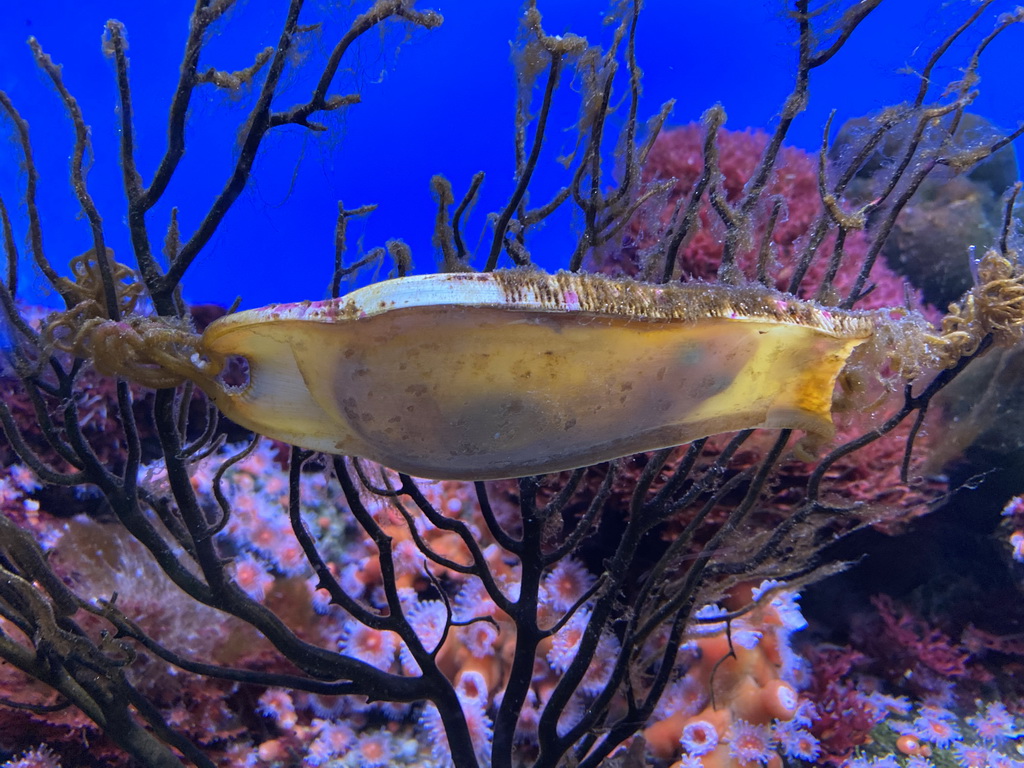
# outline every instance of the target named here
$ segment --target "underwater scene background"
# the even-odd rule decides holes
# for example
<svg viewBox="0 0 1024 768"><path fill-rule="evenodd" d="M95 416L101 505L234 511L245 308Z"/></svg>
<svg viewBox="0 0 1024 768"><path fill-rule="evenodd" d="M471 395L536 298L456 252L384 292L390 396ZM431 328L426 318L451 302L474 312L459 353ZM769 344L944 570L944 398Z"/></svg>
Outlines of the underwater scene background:
<svg viewBox="0 0 1024 768"><path fill-rule="evenodd" d="M5 258L0 296L0 768L96 766L577 766L702 768L824 766L1024 766L1024 270L1018 257L1021 8L998 0L819 2L497 2L209 0L152 3L15 1L0 10L0 234Z"/></svg>
<svg viewBox="0 0 1024 768"><path fill-rule="evenodd" d="M418 271L431 269L434 208L428 181L438 172L465 186L478 170L488 174L467 223L467 237L480 241L486 230L485 214L504 201L514 168L512 124L516 91L510 44L518 38L519 3L464 1L438 7L446 23L428 32L396 30L361 42L339 77L339 90L359 90L364 104L328 118L329 132L321 137L291 126L274 135L258 159L257 174L196 265L185 297L192 302L229 304L240 295L243 307L326 297L332 262L316 255L332 252L337 199L352 207L373 203L379 206L372 216L353 222L353 244L360 238L365 250L395 237L409 242ZM164 146L168 103L176 83L192 3L76 2L60 0L42 7L28 2L7 3L0 33L0 83L19 106L42 146L68 147L72 137L62 106L39 72L24 41L34 34L60 64L92 127L96 159L90 177L105 210L123 208L117 162L116 90L111 68L100 47L105 22L112 17L125 23L134 51L132 68L143 87L135 103L141 167L154 168ZM796 51L784 3L768 0L706 3L665 1L647 2L636 40L644 75L640 114L649 115L674 98L671 125L694 123L715 103L723 104L731 130L770 130L791 87ZM823 124L834 108L836 125L910 98L919 82L912 69L960 19L961 2L890 0L873 12L839 58L815 74L815 95L792 128L787 143L814 152L820 144ZM189 144L189 159L173 182L183 222L194 222L205 210L238 151L237 128L246 105L237 97L199 92L191 105L196 141ZM268 0L248 0L232 12L233 34L212 34L209 45L229 70L248 66L252 44L272 44L283 7ZM1006 36L990 45L975 111L1005 130L1017 126L1018 105L1013 95L1015 42ZM609 38L603 3L560 0L542 8L552 32L574 31L597 42ZM39 152L45 217L73 219L79 208L66 182L68 152ZM573 221L568 217L537 232L536 258L549 269L557 269L574 244ZM323 57L351 12L349 2L324 4L329 26L309 44L310 64ZM548 139L548 161L536 170L538 189L556 189L561 182L553 159L571 149L574 135L561 129ZM14 200L21 183L17 163L4 163L0 186ZM298 101L311 82L298 73L285 83L287 99ZM71 229L65 235L74 254L89 249L88 232ZM575 103L555 104L560 126L569 125L578 117ZM127 234L110 232L116 254L127 248ZM272 268L281 253L294 265L285 271ZM940 77L956 70L952 58Z"/></svg>

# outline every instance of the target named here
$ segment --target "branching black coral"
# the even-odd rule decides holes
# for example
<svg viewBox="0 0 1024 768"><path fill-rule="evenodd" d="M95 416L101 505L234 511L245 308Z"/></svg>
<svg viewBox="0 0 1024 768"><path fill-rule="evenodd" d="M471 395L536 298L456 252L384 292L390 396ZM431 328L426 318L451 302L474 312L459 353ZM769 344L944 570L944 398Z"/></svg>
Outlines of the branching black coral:
<svg viewBox="0 0 1024 768"><path fill-rule="evenodd" d="M100 556L88 564L39 545L40 523L30 515L0 516L0 660L41 684L53 701L0 697L0 707L41 714L75 707L140 766L221 765L258 748L261 765L341 758L350 748L330 718L359 707L363 723L390 721L439 764L594 768L639 759L668 689L699 664L686 650L701 636L724 638L728 651L708 664L709 707L727 709L734 631L790 584L797 587L836 570L820 557L824 544L879 515L883 494L867 499L843 485L842 473L883 442L901 465L900 488L912 482L912 451L934 396L991 346L1017 344L1024 328L1024 278L1014 250L1012 190L997 240L980 264L978 285L947 311L941 329L913 319L862 348L843 376L835 405L866 412L816 459L791 431L744 431L558 474L489 482L428 483L363 460L280 446L277 454L256 436L240 446L226 446L225 424L192 384L246 377L227 360L202 359L182 288L192 267L245 187L266 136L284 125L324 132L323 115L359 104L359 93L335 93L335 80L358 39L392 23L432 30L442 19L407 0L377 0L355 17L311 79L316 82L306 101L285 108L280 92L308 22L302 0L290 0L275 45L252 53L251 65L230 73L204 60L209 31L234 2L197 0L169 115L167 148L150 179L138 167L126 31L117 21L108 22L103 50L112 58L120 109L120 154L131 257L117 262L105 244L114 216L102 217L86 180L89 126L56 65L35 40L31 52L54 85L75 130L70 177L94 244L64 278L44 249L29 125L0 91L0 112L14 130L25 182L28 252L65 306L38 325L20 306L15 229L8 204L0 203L5 257L0 308L11 338L0 419L10 453L50 489L98 492L92 513L139 548L138 570L181 604L227 624L221 648L190 648L161 633L128 591L90 596L85 571L118 569ZM640 3L616 3L607 50L575 35L546 32L536 2L527 5L516 63L520 86L514 126L516 176L480 253L472 253L464 222L484 179L478 173L459 197L446 179L435 177L435 242L443 272L491 271L506 263L530 269L532 232L558 210L573 208L582 229L565 266L574 273L602 254L633 254L637 276L664 284L681 278L680 254L702 225L723 233L718 283L765 294L774 279L773 234L786 215L784 201L771 191L790 126L811 96L814 72L836 56L880 0L853 4L826 35L809 0L798 0L793 14L798 46L794 85L750 179L732 199L725 190L720 144L727 116L719 105L704 115L700 173L689 192L668 203L676 180L645 177L645 168L670 115L671 103L642 123L637 43ZM957 126L973 100L982 53L1020 17L1005 17L989 32L978 32L986 2L928 58L917 99L874 116L843 165L830 160L828 126L816 167L820 207L799 246L785 298L811 292L821 313L855 311L870 293L872 268L900 213L936 168L970 169L1023 131L964 147ZM236 158L214 202L192 231L182 231L175 212L167 232L155 239L152 216L185 157L190 105L197 89L211 87L249 95ZM257 719L253 701L281 689L292 707L262 703L272 734L224 727L213 736L187 720L140 669L170 669L197 688L214 681L235 686L230 713L238 722ZM529 198L556 102L570 89L580 104L560 191L539 203ZM346 261L348 221L375 209L339 204L331 292L337 298L343 277L390 252L403 275L411 261L407 246L396 240ZM929 76L955 40L971 33L979 38L958 82L941 89ZM851 202L848 188L886 142L896 147L868 203ZM845 295L837 289L839 270L857 260ZM867 238L863 253L847 247L855 235ZM99 434L86 428L93 417L106 420ZM607 170L613 144L619 165Z"/></svg>

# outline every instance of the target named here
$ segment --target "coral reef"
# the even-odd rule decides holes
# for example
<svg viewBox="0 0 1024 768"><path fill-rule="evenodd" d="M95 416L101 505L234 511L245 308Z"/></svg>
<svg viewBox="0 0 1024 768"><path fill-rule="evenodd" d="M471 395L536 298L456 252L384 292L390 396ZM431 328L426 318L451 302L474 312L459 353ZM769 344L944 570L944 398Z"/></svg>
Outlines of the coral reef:
<svg viewBox="0 0 1024 768"><path fill-rule="evenodd" d="M773 207L759 207L753 211L750 227L761 238L750 242L735 255L736 265L750 280L757 279L759 269L766 271L768 283L781 290L789 290L815 222L824 211L818 184L818 160L812 154L795 147L783 146L765 192ZM644 178L650 183L668 179L671 183L661 208L634 224L623 247L595 252L592 268L610 274L644 275L651 252L657 252L656 241L680 205L689 199L705 171L704 151L707 128L700 123L663 130L657 137L643 167ZM760 130L735 131L722 128L716 132L717 166L722 192L727 202L736 203L758 168L770 137ZM717 276L725 244L725 227L708 199L699 209L694 227L676 253L676 272L686 280L712 280ZM857 305L862 308L898 307L905 303L904 280L880 260L869 273L875 289ZM831 280L836 296L850 291L870 242L863 230L850 233L843 245L846 255ZM798 296L813 298L821 285L836 245L831 237L819 245L816 256L799 283ZM918 297L916 308L922 307Z"/></svg>
<svg viewBox="0 0 1024 768"><path fill-rule="evenodd" d="M920 187L896 219L893 231L883 247L883 254L890 268L909 279L922 293L922 298L934 307L944 307L969 289L973 281L973 259L978 243L990 239L1000 228L1003 214L1001 200L1004 191L1017 180L1018 172L1013 145L1007 145L962 174L947 168L937 169ZM900 137L894 135L885 141L863 165L850 185L848 196L849 200L865 202L880 191L874 178L889 156L898 149ZM854 118L841 127L829 151L832 162L839 163L856 148L858 136L870 129L869 120ZM953 133L953 141L968 148L985 135L996 135L999 131L980 116L965 112Z"/></svg>
<svg viewBox="0 0 1024 768"><path fill-rule="evenodd" d="M516 58L515 176L476 253L466 247L465 212L476 201L480 175L457 203L452 184L438 176L434 241L442 275L400 281L400 288L425 282L459 291L437 311L455 314L474 304L471 289L500 285L503 331L551 322L552 312L584 327L610 295L632 308L611 320L628 348L656 318L670 315L708 333L711 345L760 332L751 309L777 319L808 318L833 342L843 329L864 329L824 386L794 387L794 405L771 428L725 433L734 404L723 396L769 345L729 356L717 377L701 360L673 372L681 392L699 391L730 406L687 445L624 457L625 450L599 450L612 431L590 436L579 459L612 461L550 474L486 482L538 465L510 461L508 473L459 471L467 449L442 434L412 434L445 459L428 481L370 461L358 441L356 456L321 453L255 435L224 420L217 406L220 394L243 403L269 368L272 433L328 451L337 444L304 441L323 426L295 408L295 397L326 390L323 407L355 430L361 423L352 394L308 338L281 341L292 329L264 321L346 316L355 327L379 308L339 298L341 281L358 268L390 254L400 278L412 265L409 250L398 240L348 259L347 221L373 208L346 209L339 201L331 302L278 306L245 315L261 354L234 347L222 354L198 334L216 310L189 310L182 298L191 270L250 178L275 129L325 130L322 117L358 105L360 96L335 91L358 38L396 24L430 31L442 22L408 0L375 0L339 32L332 52L320 58L308 47L324 10L293 2L272 44L234 73L213 67L208 43L230 21L231 0L197 4L169 113L166 152L153 171L139 160L125 29L108 21L103 51L112 59L127 213L104 217L86 174L91 132L61 70L35 40L30 47L75 128L70 177L91 240L89 250L68 264L43 247L40 183L30 126L1 91L0 110L24 172L23 220L0 204L0 312L6 341L0 382L0 756L8 765L285 768L285 766L752 768L754 766L1019 766L1012 750L1021 734L1020 570L1024 523L1018 489L983 486L991 498L968 495L982 482L945 473L938 395L989 352L1018 350L1024 337L1024 266L1018 261L1013 216L1021 184L993 191L991 238L979 244L975 279L947 307L930 308L892 267L912 269L918 214L952 210L963 185L1007 181L1006 172L981 165L1024 131L961 133L988 45L1024 20L1024 9L1011 11L986 28L988 3L966 11L949 42L970 38L975 49L954 62L957 80L926 76L914 100L880 112L816 156L786 146L787 130L811 97L810 75L839 54L877 2L850 3L834 18L796 0L794 87L769 134L724 128L724 110L712 107L699 126L665 129L671 105L641 123L636 3L616 4L603 48L572 34L548 34L535 3L526 4ZM453 419L491 425L496 414L555 399L528 371L487 382L448 369L438 349L448 340L437 326L418 329L419 348L374 341L379 350L404 350L365 400L426 383L470 404ZM205 140L190 106L196 88L218 89L244 104L231 170L209 212L181 223L172 204L186 142ZM642 278L647 284L566 275L538 276L530 252L537 228L568 210L581 223L578 242L563 266ZM566 90L578 102L563 184L549 199L532 182ZM64 307L46 315L23 303L16 229L25 228L29 257ZM559 443L573 423L544 422L529 434L488 436L500 466L502 440ZM763 330L790 335L808 369L829 352L788 327ZM133 246L116 262L106 240L110 227L125 225ZM752 376L750 400L759 404L786 371ZM945 44L926 54L922 72L960 55ZM289 82L315 82L312 93L284 109ZM466 363L486 372L502 335ZM171 222L158 238L152 211L167 203ZM549 316L516 316L527 296ZM951 286L920 283L930 301ZM414 448L396 441L396 465Z"/></svg>

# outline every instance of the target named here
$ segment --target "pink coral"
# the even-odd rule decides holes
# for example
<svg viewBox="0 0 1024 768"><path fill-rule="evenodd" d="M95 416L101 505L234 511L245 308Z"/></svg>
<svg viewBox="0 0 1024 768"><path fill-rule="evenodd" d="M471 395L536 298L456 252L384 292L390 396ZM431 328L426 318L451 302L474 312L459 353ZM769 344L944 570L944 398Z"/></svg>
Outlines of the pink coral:
<svg viewBox="0 0 1024 768"><path fill-rule="evenodd" d="M374 629L366 626L354 620L349 620L346 624L342 637L338 644L341 651L376 667L383 670L390 669L399 645L398 637L392 632Z"/></svg>
<svg viewBox="0 0 1024 768"><path fill-rule="evenodd" d="M578 560L571 556L560 560L544 578L542 590L542 601L560 611L568 610L580 599L593 584L596 579Z"/></svg>
<svg viewBox="0 0 1024 768"><path fill-rule="evenodd" d="M258 711L265 716L274 720L281 728L288 730L295 726L297 718L292 698L288 692L280 689L269 689L260 696Z"/></svg>
<svg viewBox="0 0 1024 768"><path fill-rule="evenodd" d="M661 131L656 139L643 170L644 181L676 179L661 207L632 223L624 247L605 251L594 256L592 267L603 272L636 275L642 271L643 254L659 241L678 204L688 199L703 171L704 126L692 124ZM770 234L775 263L769 269L773 284L780 290L788 290L799 256L822 205L818 185L817 159L802 149L784 146L769 181L764 200L779 199L784 205ZM696 228L677 254L677 272L685 279L714 280L722 260L725 229L706 198L701 204ZM756 168L769 138L763 131L734 131L721 129L717 138L722 189L728 202L736 203ZM904 281L879 260L874 265L869 278L875 288L858 304L862 309L904 305ZM834 288L844 296L852 286L867 251L867 240L862 231L854 231L845 239L843 260L834 279ZM737 264L749 279L755 278L762 240L767 234L771 211L763 205L752 213L751 240L737 253ZM819 248L797 294L810 299L824 277L836 243L832 235Z"/></svg>
<svg viewBox="0 0 1024 768"><path fill-rule="evenodd" d="M357 740L351 751L358 764L367 768L379 768L390 763L392 755L390 740L384 732L379 731L375 733L361 735Z"/></svg>
<svg viewBox="0 0 1024 768"><path fill-rule="evenodd" d="M866 657L851 648L818 648L811 655L813 677L807 695L814 702L818 717L809 730L820 742L821 755L818 764L841 765L858 747L871 741L870 731L885 718L887 713L875 706L871 699L857 688L849 676L855 666L866 661Z"/></svg>
<svg viewBox="0 0 1024 768"><path fill-rule="evenodd" d="M262 601L274 581L273 577L262 563L251 556L247 555L237 558L233 565L234 578L239 587L255 600Z"/></svg>
<svg viewBox="0 0 1024 768"><path fill-rule="evenodd" d="M698 634L691 633L692 658L681 665L694 688L712 694L710 699L691 689L689 696L706 702L699 711L688 705L662 707L643 732L653 754L662 759L677 758L682 747L682 760L675 765L685 765L688 758L699 756L703 765L719 768L742 768L757 763L781 765L772 728L791 722L806 725L809 708L792 686L780 678L784 649L788 649L791 630L787 628L779 612L780 607L795 614L788 618L792 624L798 611L794 596L787 596L777 583L766 582L757 587L738 587L727 601L727 609L712 606L701 612L705 618L714 619L749 603L750 595L756 592L761 598L743 617L754 630L748 646L733 642L736 635L728 636L724 622L708 621Z"/></svg>
<svg viewBox="0 0 1024 768"><path fill-rule="evenodd" d="M895 675L904 677L915 692L924 695L940 693L949 681L972 677L970 651L941 629L931 624L887 595L875 595L871 601L877 611L877 619L859 628L855 635L877 660Z"/></svg>
<svg viewBox="0 0 1024 768"><path fill-rule="evenodd" d="M680 741L684 751L694 755L702 755L712 751L718 745L719 735L714 725L706 720L697 719L691 721L684 727Z"/></svg>
<svg viewBox="0 0 1024 768"><path fill-rule="evenodd" d="M770 729L766 726L753 724L740 719L733 722L728 732L729 751L732 756L743 762L755 762L764 763L768 761L773 754L772 745L773 740Z"/></svg>
<svg viewBox="0 0 1024 768"><path fill-rule="evenodd" d="M574 659L590 618L590 611L586 609L579 609L554 636L547 658L552 668L560 672L565 670Z"/></svg>

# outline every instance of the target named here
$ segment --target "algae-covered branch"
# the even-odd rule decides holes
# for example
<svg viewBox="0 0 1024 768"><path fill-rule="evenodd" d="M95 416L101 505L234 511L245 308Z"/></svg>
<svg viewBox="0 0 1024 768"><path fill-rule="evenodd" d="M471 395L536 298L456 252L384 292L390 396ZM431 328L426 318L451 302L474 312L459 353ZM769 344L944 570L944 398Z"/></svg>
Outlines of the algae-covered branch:
<svg viewBox="0 0 1024 768"><path fill-rule="evenodd" d="M790 145L790 130L814 97L817 78L845 56L883 0L834 6L797 0L788 11L794 49L790 94L759 130L733 130L721 105L707 104L700 123L673 126L671 102L644 114L640 2L613 2L601 40L546 27L541 5L525 3L512 62L517 86L507 138L515 167L501 204L481 223L471 213L494 178L432 179L434 266L398 238L370 244L353 235L353 222L375 214L374 200L309 225L335 233L329 296L238 311L228 288L219 307L188 305L188 282L285 129L329 142L337 114L369 107L342 84L372 39L434 34L442 17L407 0L357 3L340 27L335 10L282 1L270 40L254 39L244 67L226 66L216 40L245 33L245 5L199 0L192 14L156 163L142 161L138 82L124 24L108 21L102 43L117 94L119 209L95 180L90 123L47 41L30 40L30 52L68 117L69 180L82 217L58 223L46 214L38 157L52 151L0 90L0 114L12 137L3 162L22 167L20 200L0 199L5 264L0 299L6 342L0 378L0 756L10 766L639 766L858 765L870 758L1009 765L1024 693L1000 668L1024 655L1012 631L1021 595L999 600L1002 622L976 605L969 621L890 590L824 608L828 585L859 572L851 560L902 545L963 488L1000 468L965 464L999 411L970 406L969 372L998 359L997 381L1013 370L1024 325L1024 273L1017 255L1015 138L972 114L989 48L1017 34L1024 12L989 1L967 8L930 51L909 50L920 84L912 98L840 127L828 123L813 154ZM212 90L231 100L238 142L207 211L187 218L176 181L206 135L198 96ZM574 244L554 266L537 254L544 227L573 227ZM42 310L23 301L29 280L43 280L64 306ZM344 293L349 276L386 264L391 278ZM968 277L927 267L960 247ZM88 232L87 253L65 253L62 226ZM1008 580L1012 560L991 526L983 539L999 552ZM247 258L280 268L281 253L254 254ZM115 230L131 245L114 255Z"/></svg>

